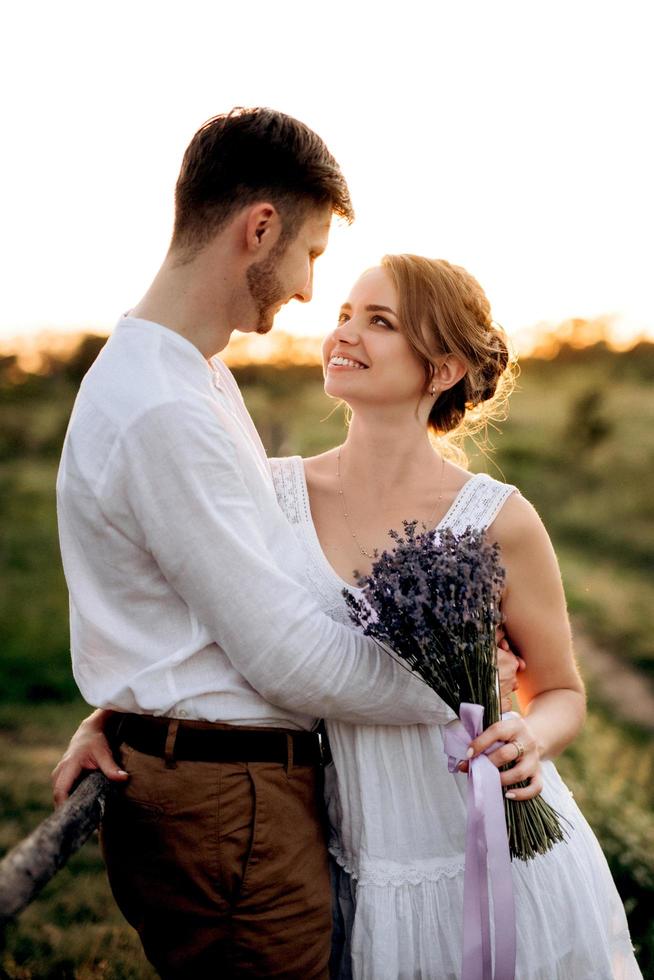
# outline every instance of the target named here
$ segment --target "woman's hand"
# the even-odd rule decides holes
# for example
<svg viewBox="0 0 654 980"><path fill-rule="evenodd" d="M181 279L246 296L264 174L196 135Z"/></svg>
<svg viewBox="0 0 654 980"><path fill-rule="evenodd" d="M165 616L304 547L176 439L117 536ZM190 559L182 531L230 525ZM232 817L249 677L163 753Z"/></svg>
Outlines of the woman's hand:
<svg viewBox="0 0 654 980"><path fill-rule="evenodd" d="M98 709L85 719L74 734L65 753L51 774L53 786L53 797L55 806L60 806L65 801L85 770L100 770L108 779L119 782L127 780L129 775L118 766L113 757L105 732L107 726L115 713L107 710Z"/></svg>
<svg viewBox="0 0 654 980"><path fill-rule="evenodd" d="M515 767L500 773L502 787L512 787L505 794L509 799L526 800L537 796L543 788L541 764L541 749L526 720L516 714L490 726L469 744L469 758L474 758L482 753L496 742L505 743L486 756L498 769L507 764L516 761ZM529 779L529 786L519 787L515 784Z"/></svg>

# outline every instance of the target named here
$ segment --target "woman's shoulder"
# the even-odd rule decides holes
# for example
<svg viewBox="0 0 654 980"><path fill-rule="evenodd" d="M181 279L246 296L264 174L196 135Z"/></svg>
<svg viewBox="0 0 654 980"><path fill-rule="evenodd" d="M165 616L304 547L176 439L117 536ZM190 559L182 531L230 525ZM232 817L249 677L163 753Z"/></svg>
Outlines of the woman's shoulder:
<svg viewBox="0 0 654 980"><path fill-rule="evenodd" d="M307 486L312 490L318 490L332 484L336 477L336 469L337 449L330 449L330 450L312 457L306 457L302 459Z"/></svg>
<svg viewBox="0 0 654 980"><path fill-rule="evenodd" d="M541 519L535 507L516 487L494 480L493 482L509 491L490 528L491 534L504 550L514 547L524 548L544 537L548 538L547 532Z"/></svg>

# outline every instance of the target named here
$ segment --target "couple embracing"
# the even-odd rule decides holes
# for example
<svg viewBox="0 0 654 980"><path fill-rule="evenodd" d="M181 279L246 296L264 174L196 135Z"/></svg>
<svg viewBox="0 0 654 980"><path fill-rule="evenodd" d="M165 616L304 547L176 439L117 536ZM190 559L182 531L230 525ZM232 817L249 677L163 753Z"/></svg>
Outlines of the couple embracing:
<svg viewBox="0 0 654 980"><path fill-rule="evenodd" d="M454 980L461 970L466 776L448 773L441 730L455 715L434 692L349 624L343 589L355 589L353 569L369 572L375 550L388 547L388 530L414 518L431 528L486 529L500 547L507 581L502 603L506 633L498 652L502 693L508 699L521 661L518 699L523 710L487 729L470 746L476 754L502 742L488 757L498 768L518 758L515 768L500 775L505 792L524 800L541 792L570 823L568 840L530 862L513 861L519 980L639 978L621 904L597 842L550 761L576 736L584 720L584 691L574 664L563 590L550 541L535 511L513 487L469 472L433 448L429 435L461 432L468 412L492 401L510 365L505 341L478 282L459 266L411 255L391 255L357 279L324 342L325 389L353 410L345 444L316 457L268 460L234 379L219 357L234 330L267 333L283 303L311 300L314 262L325 249L332 215L354 218L346 182L323 141L304 124L272 109L252 109L219 115L200 128L186 151L176 188L174 234L165 261L143 299L120 322L81 385L65 442L57 486L61 547L70 596L73 671L81 692L97 709L80 727L54 774L56 801L63 800L83 769L101 768L116 784L103 821L102 842L111 885L120 909L139 933L146 955L163 978L265 977Z"/></svg>

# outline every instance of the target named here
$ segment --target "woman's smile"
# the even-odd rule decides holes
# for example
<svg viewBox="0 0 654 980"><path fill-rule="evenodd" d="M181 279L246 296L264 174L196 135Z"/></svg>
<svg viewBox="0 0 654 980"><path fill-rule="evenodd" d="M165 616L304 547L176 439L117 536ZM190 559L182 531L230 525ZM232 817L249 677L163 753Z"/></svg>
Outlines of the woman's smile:
<svg viewBox="0 0 654 980"><path fill-rule="evenodd" d="M328 368L333 369L346 370L350 369L359 370L364 370L369 367L361 361L346 355L334 353L330 357L328 363Z"/></svg>

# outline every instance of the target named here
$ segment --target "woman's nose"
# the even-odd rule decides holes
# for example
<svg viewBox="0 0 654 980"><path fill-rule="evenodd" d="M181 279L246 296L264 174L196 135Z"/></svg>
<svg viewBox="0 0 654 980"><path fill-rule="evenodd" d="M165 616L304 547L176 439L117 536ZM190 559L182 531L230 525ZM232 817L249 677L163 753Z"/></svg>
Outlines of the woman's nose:
<svg viewBox="0 0 654 980"><path fill-rule="evenodd" d="M351 344L358 343L360 336L356 325L352 319L347 320L338 324L335 331L335 335L340 341Z"/></svg>

